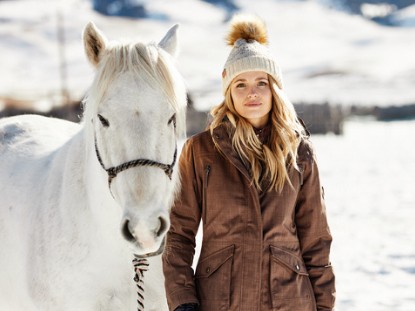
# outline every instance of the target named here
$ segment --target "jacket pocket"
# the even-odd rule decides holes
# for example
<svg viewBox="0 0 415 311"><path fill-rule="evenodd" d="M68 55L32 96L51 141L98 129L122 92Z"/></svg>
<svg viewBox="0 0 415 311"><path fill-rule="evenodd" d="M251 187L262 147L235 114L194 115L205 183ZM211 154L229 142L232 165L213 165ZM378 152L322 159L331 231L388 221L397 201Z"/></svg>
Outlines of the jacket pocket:
<svg viewBox="0 0 415 311"><path fill-rule="evenodd" d="M270 245L270 286L272 307L278 310L316 310L315 299L308 273L305 265L303 261L299 256L281 248Z"/></svg>
<svg viewBox="0 0 415 311"><path fill-rule="evenodd" d="M223 309L228 310L230 301L231 280L234 250L235 246L231 245L212 254L206 257L199 262L197 268L196 267L195 280L196 286L202 309L204 304L208 304L210 309L218 308L217 310Z"/></svg>

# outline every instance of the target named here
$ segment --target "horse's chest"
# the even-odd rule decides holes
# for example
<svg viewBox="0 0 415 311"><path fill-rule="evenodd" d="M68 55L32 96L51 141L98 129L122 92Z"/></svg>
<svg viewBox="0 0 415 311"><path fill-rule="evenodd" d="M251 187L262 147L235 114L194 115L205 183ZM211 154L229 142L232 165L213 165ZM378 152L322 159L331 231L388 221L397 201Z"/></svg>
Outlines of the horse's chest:
<svg viewBox="0 0 415 311"><path fill-rule="evenodd" d="M118 271L111 270L101 271L94 269L84 270L81 265L77 272L68 273L63 267L58 279L44 277L43 281L38 279L36 283L31 285L32 291L31 296L35 298L40 309L51 310L81 310L102 311L106 310L110 311L127 311L136 309L136 294L134 291L134 285L131 274L122 276Z"/></svg>
<svg viewBox="0 0 415 311"><path fill-rule="evenodd" d="M135 296L133 292L128 291L117 291L109 290L109 292L103 293L102 297L97 306L94 310L106 310L111 311L120 310L136 310L136 305Z"/></svg>

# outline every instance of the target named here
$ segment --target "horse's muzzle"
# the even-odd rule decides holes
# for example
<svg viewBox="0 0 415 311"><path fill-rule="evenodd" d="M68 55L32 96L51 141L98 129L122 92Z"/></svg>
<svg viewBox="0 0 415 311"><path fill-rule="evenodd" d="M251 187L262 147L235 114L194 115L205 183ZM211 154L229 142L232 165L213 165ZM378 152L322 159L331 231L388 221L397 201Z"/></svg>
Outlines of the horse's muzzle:
<svg viewBox="0 0 415 311"><path fill-rule="evenodd" d="M157 225L151 228L148 228L148 222L142 222L142 221L138 224L134 225L133 222L126 218L123 223L121 229L123 237L129 242L133 244L138 250L147 251L151 251L147 254L152 254L151 256L157 255L163 251L164 243L164 237L169 227L169 221L162 216L157 217ZM158 250L154 251L157 246ZM162 240L161 244L158 243Z"/></svg>

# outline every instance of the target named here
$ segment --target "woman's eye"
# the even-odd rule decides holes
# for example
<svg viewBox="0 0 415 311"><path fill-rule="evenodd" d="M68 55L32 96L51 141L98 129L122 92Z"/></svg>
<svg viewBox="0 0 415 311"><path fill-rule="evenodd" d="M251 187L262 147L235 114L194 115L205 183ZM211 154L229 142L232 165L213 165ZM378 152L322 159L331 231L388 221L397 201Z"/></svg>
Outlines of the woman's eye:
<svg viewBox="0 0 415 311"><path fill-rule="evenodd" d="M245 87L245 84L243 83L238 83L236 86L236 88L241 88Z"/></svg>
<svg viewBox="0 0 415 311"><path fill-rule="evenodd" d="M176 129L176 114L175 114L169 119L168 124L169 126L172 122L173 124L173 125Z"/></svg>
<svg viewBox="0 0 415 311"><path fill-rule="evenodd" d="M260 81L259 83L258 81L258 86L266 86L267 84L268 83L264 81Z"/></svg>
<svg viewBox="0 0 415 311"><path fill-rule="evenodd" d="M98 117L101 123L104 127L109 127L109 125L110 125L108 120L103 117L102 115L98 114Z"/></svg>

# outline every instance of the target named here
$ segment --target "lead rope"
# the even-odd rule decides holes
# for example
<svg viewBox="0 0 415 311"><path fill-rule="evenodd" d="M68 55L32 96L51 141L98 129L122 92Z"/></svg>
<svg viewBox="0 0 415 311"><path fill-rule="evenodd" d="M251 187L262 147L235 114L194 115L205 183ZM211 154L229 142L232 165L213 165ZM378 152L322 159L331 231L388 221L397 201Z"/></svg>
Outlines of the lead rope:
<svg viewBox="0 0 415 311"><path fill-rule="evenodd" d="M144 311L144 282L143 280L145 271L148 271L149 263L147 259L143 258L137 258L137 257L133 259L134 270L135 272L134 281L136 282L138 299L137 300L138 306L137 310L140 311Z"/></svg>

